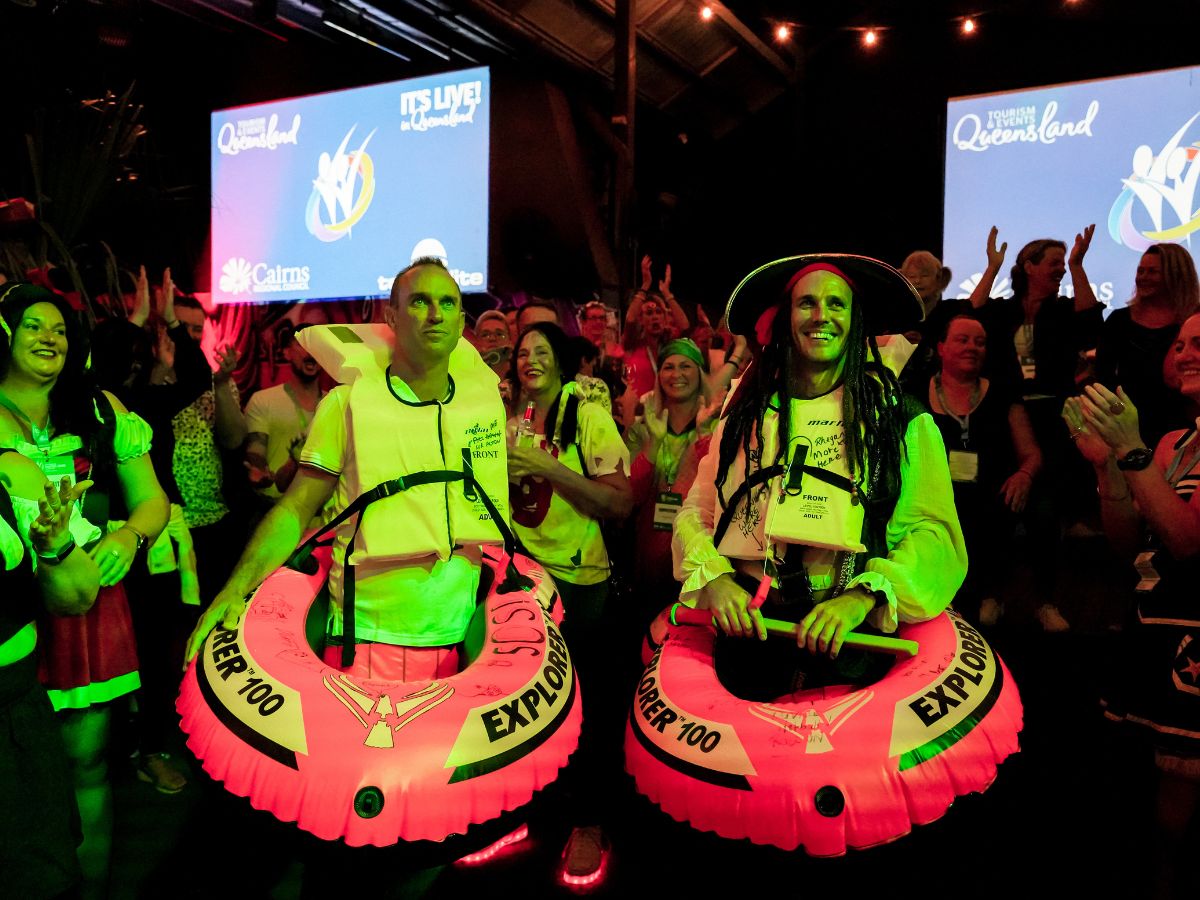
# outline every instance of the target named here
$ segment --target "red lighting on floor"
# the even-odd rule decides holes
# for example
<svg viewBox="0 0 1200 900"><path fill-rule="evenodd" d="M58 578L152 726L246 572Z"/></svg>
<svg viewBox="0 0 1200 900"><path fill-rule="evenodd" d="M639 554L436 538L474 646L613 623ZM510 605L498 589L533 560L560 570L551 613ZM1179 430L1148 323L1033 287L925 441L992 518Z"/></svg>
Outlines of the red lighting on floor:
<svg viewBox="0 0 1200 900"><path fill-rule="evenodd" d="M582 888L594 886L603 880L607 873L608 854L606 851L602 857L600 866L596 871L584 876L572 876L564 870L560 872L559 879L562 884L575 888Z"/></svg>
<svg viewBox="0 0 1200 900"><path fill-rule="evenodd" d="M456 865L471 866L481 864L495 857L499 852L512 845L524 840L528 837L528 825L522 825L509 834L501 838L491 845L478 852L461 857L456 861Z"/></svg>
<svg viewBox="0 0 1200 900"><path fill-rule="evenodd" d="M700 12L700 16L702 20L709 21L713 18L714 12L710 6L703 6Z"/></svg>

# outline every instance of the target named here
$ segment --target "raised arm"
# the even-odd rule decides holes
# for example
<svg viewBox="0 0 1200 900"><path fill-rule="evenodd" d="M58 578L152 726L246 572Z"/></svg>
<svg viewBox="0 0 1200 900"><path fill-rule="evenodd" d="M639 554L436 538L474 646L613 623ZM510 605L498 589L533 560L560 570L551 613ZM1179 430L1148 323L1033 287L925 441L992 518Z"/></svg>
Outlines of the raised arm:
<svg viewBox="0 0 1200 900"><path fill-rule="evenodd" d="M690 320L671 292L671 265L666 264L664 277L659 283L659 291L668 307L676 333L680 335L686 334L691 326Z"/></svg>
<svg viewBox="0 0 1200 900"><path fill-rule="evenodd" d="M13 497L14 510L23 502L30 507L27 515L18 514L18 523L28 519L27 543L37 557L36 575L46 609L55 615L72 615L85 613L95 600L101 582L98 567L77 543L71 527L73 513L77 527L86 525L75 509L76 500L92 485L90 481L79 482L73 488L67 478L63 478L57 488L51 485L35 464L14 452L0 454L0 481ZM37 503L37 515L33 515L32 506Z"/></svg>
<svg viewBox="0 0 1200 900"><path fill-rule="evenodd" d="M232 379L232 374L238 362L238 352L229 344L218 350L218 369L213 376L213 385L215 400L215 422L214 433L218 443L223 449L234 450L241 447L246 437L246 427Z"/></svg>
<svg viewBox="0 0 1200 900"><path fill-rule="evenodd" d="M1139 512L1170 554L1176 559L1185 559L1200 553L1200 514L1192 505L1181 498L1165 477L1165 468L1173 454L1173 442L1180 435L1176 432L1163 438L1160 442L1154 465L1138 470L1117 470L1124 478ZM1120 460L1134 450L1145 447L1138 430L1137 411L1120 387L1115 395L1102 385L1089 385L1080 399L1080 407L1087 426L1095 431L1111 450L1114 460Z"/></svg>
<svg viewBox="0 0 1200 900"><path fill-rule="evenodd" d="M998 249L996 243L998 230L994 225L989 231L986 248L987 265L980 279L969 298L972 307L978 309L985 305L990 297L995 280L1003 264L1007 249L1007 242L1002 243Z"/></svg>
<svg viewBox="0 0 1200 900"><path fill-rule="evenodd" d="M1095 223L1085 227L1081 233L1077 234L1068 259L1068 268L1071 278L1074 291L1074 307L1076 312L1082 312L1098 305L1098 301L1092 289L1084 267L1084 259L1091 242L1095 227Z"/></svg>

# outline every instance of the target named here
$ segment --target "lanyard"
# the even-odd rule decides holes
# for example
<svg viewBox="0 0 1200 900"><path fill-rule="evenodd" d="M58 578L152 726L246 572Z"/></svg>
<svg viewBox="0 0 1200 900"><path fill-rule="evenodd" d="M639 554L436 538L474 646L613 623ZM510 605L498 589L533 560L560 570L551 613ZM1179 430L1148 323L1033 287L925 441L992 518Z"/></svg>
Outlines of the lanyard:
<svg viewBox="0 0 1200 900"><path fill-rule="evenodd" d="M301 432L306 434L308 429L310 420L306 411L302 406L290 385L285 383L284 390L295 408L296 412L301 424ZM319 404L323 396L323 392L318 391L317 402Z"/></svg>
<svg viewBox="0 0 1200 900"><path fill-rule="evenodd" d="M961 432L961 441L965 450L969 443L969 423L970 413L976 409L980 401L980 385L978 379L973 387L969 398L968 411L965 416L960 417L952 411L947 401L942 384L941 374L937 373L934 377L936 395L944 411L959 424Z"/></svg>
<svg viewBox="0 0 1200 900"><path fill-rule="evenodd" d="M50 425L48 419L45 427L40 427L4 393L0 390L0 405L7 409L29 428L31 439L44 454L50 445Z"/></svg>

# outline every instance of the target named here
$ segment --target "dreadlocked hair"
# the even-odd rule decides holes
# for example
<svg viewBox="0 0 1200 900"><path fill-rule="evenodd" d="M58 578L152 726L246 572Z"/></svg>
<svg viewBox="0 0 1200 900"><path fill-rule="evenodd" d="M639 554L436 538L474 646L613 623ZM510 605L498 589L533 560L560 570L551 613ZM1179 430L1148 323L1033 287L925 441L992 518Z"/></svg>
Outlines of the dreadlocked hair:
<svg viewBox="0 0 1200 900"><path fill-rule="evenodd" d="M847 336L843 377L843 417L851 481L866 482L868 460L878 468L878 475L870 484L872 501L893 497L899 493L901 455L906 453L903 439L906 423L902 391L894 374L882 362L875 337L867 332L860 303L851 306L851 328ZM719 450L717 488L720 493L740 449L744 455L743 479L749 479L753 468L783 463L790 441L791 370L795 351L791 331L790 303L784 300L773 322L771 340L750 370L749 383L742 382L728 410ZM758 440L773 396L778 396L777 456L773 460L757 459L762 447Z"/></svg>

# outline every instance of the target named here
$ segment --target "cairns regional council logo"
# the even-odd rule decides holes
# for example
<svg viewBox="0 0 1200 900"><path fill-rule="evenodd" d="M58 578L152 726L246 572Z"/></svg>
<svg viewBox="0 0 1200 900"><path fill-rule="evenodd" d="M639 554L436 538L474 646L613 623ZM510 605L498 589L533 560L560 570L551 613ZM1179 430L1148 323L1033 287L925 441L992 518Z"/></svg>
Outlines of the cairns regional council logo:
<svg viewBox="0 0 1200 900"><path fill-rule="evenodd" d="M1199 111L1182 125L1157 153L1147 144L1138 145L1133 155L1130 175L1122 180L1124 186L1111 208L1108 218L1108 231L1113 240L1137 252L1143 252L1155 243L1187 241L1190 245L1191 235L1200 230L1200 210L1196 206L1196 194L1200 176L1200 128L1191 129L1200 117Z"/></svg>
<svg viewBox="0 0 1200 900"><path fill-rule="evenodd" d="M365 149L376 130L371 131L356 150L347 152L347 147L357 127L356 123L347 133L334 154L322 152L318 160L318 171L305 211L305 223L308 231L321 242L333 242L350 235L352 227L361 220L371 203L375 190L374 162Z"/></svg>
<svg viewBox="0 0 1200 900"><path fill-rule="evenodd" d="M272 266L262 262L254 264L242 257L232 257L223 265L218 282L221 292L227 295L302 292L309 290L310 266L291 267L278 265Z"/></svg>

